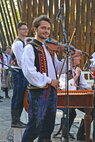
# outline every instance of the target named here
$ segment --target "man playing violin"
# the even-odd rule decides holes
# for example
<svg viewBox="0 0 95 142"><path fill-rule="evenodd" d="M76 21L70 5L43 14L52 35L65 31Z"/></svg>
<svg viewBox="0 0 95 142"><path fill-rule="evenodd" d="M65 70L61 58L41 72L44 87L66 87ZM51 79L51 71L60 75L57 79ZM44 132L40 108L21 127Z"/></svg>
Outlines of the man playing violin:
<svg viewBox="0 0 95 142"><path fill-rule="evenodd" d="M55 122L56 111L57 101L57 89L59 85L59 82L57 78L57 73L59 72L62 65L62 62L57 59L57 56L55 52L51 55L48 49L45 41L50 35L51 30L52 26L51 21L46 15L42 15L34 19L33 24L34 31L35 35L34 39L31 43L26 45L22 58L22 68L23 72L29 83L28 89L28 93L29 109L28 108L29 121L27 125L27 127L23 135L22 142L33 142L38 136L38 142L52 142L51 139L51 135L53 131ZM63 72L65 71L63 67Z"/></svg>

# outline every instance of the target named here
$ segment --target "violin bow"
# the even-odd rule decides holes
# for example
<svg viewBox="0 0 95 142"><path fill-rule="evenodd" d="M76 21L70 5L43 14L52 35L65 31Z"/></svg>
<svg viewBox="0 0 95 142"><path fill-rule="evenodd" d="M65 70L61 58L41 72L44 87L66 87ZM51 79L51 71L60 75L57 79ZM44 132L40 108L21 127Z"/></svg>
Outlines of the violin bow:
<svg viewBox="0 0 95 142"><path fill-rule="evenodd" d="M76 31L76 29L75 27L71 37L69 44L70 46L71 44Z"/></svg>
<svg viewBox="0 0 95 142"><path fill-rule="evenodd" d="M66 59L65 57L64 60L62 64L61 69L59 73L58 79L59 81L62 71L62 70L64 66Z"/></svg>
<svg viewBox="0 0 95 142"><path fill-rule="evenodd" d="M73 39L74 35L76 31L76 29L75 27L71 37L69 44L70 46ZM67 58L65 58L62 65L58 78L58 81L60 77L65 63L65 59Z"/></svg>

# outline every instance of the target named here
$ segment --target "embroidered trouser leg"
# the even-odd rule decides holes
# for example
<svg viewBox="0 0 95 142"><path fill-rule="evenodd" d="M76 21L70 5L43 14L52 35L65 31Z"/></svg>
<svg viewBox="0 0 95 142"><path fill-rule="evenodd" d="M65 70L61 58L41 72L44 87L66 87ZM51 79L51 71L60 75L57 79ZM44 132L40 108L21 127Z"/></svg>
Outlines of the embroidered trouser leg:
<svg viewBox="0 0 95 142"><path fill-rule="evenodd" d="M56 111L57 97L55 89L54 89L51 87L47 89L41 89L33 90L29 92L29 121L27 125L27 127L24 133L22 140L22 142L28 142L26 141L30 142L37 138L39 136L41 139L46 138L44 139L49 138L51 137L51 133L53 132L55 120Z"/></svg>
<svg viewBox="0 0 95 142"><path fill-rule="evenodd" d="M49 102L48 107L46 113L45 118L43 122L43 124L39 137L39 139L51 139L51 135L53 131L55 123L56 108L56 100L55 95L51 95L51 96L49 99L50 104Z"/></svg>

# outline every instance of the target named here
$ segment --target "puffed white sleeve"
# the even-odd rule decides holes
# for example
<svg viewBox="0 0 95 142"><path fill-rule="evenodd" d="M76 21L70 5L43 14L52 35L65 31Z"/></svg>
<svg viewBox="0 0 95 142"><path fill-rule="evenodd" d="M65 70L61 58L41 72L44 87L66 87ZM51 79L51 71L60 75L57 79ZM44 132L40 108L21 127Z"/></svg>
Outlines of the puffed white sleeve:
<svg viewBox="0 0 95 142"><path fill-rule="evenodd" d="M95 52L90 56L94 57L92 58L95 59Z"/></svg>
<svg viewBox="0 0 95 142"><path fill-rule="evenodd" d="M80 85L81 87L86 89L87 88L91 88L91 87L87 82L82 71L81 70L80 81Z"/></svg>
<svg viewBox="0 0 95 142"><path fill-rule="evenodd" d="M25 46L24 51L22 57L22 67L21 65L24 74L27 79L29 82L31 84L38 87L43 87L47 85L45 84L50 84L51 82L51 78L46 75L46 73L42 73L38 72L36 67L34 63L35 63L35 57L34 50L32 46L32 45L29 44Z"/></svg>
<svg viewBox="0 0 95 142"><path fill-rule="evenodd" d="M16 58L18 65L21 66L21 63L23 51L24 50L23 43L21 41L17 41L13 43L12 48L14 54Z"/></svg>

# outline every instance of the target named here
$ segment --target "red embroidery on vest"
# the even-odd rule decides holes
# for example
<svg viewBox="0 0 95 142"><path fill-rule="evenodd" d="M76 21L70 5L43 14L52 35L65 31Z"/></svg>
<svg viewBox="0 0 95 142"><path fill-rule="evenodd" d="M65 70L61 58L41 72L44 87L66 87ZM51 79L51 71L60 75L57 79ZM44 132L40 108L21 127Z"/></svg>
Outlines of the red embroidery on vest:
<svg viewBox="0 0 95 142"><path fill-rule="evenodd" d="M47 61L46 58L45 52L43 47L34 42L33 43L38 46L34 47L39 51L42 53L39 53L38 57L39 56L40 72L42 73L46 73L48 75Z"/></svg>
<svg viewBox="0 0 95 142"><path fill-rule="evenodd" d="M43 52L39 54L40 69L41 73L46 73L48 76L48 73L47 62L45 53L43 48L42 46L40 51Z"/></svg>

